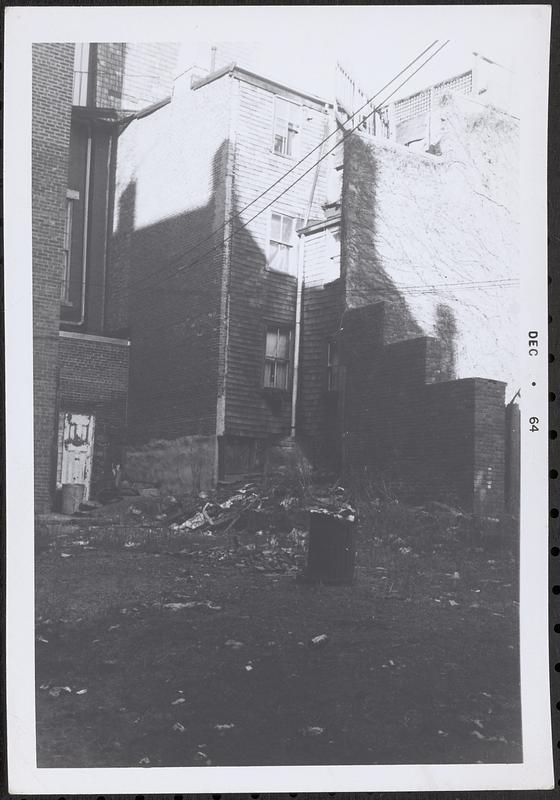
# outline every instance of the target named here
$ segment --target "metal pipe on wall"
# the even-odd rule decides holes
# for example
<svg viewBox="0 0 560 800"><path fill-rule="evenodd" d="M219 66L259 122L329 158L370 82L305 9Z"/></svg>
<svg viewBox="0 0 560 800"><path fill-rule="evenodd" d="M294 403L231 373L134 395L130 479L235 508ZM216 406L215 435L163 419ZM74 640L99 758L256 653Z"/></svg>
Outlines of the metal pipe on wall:
<svg viewBox="0 0 560 800"><path fill-rule="evenodd" d="M299 373L302 308L304 257L304 235L300 232L298 236L298 257L296 303L296 311L294 341L294 365L292 387L291 410L291 427L290 434L291 438L295 438L296 432L296 421ZM325 111L325 120L321 146L319 154L319 159L315 170L303 227L307 227L311 213L319 174L321 161L328 133L329 123L329 114Z"/></svg>
<svg viewBox="0 0 560 800"><path fill-rule="evenodd" d="M88 242L89 212L89 202L92 154L92 136L91 125L88 125L88 134L86 150L86 169L84 193L83 235L82 240L82 274L81 297L81 311L79 321L69 321L65 324L79 326L83 325L85 318L86 286L87 270Z"/></svg>

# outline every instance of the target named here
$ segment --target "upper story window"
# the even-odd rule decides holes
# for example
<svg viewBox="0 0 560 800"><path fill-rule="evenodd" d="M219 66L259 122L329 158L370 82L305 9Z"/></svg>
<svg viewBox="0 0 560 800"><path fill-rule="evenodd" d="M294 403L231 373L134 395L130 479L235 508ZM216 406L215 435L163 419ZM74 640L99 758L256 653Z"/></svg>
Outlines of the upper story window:
<svg viewBox="0 0 560 800"><path fill-rule="evenodd" d="M276 154L288 156L295 156L297 149L297 137L300 127L301 107L276 95L274 101L274 121L273 150Z"/></svg>
<svg viewBox="0 0 560 800"><path fill-rule="evenodd" d="M86 106L88 103L88 85L89 73L90 43L76 43L75 47L74 60L73 85L73 96L72 103L76 106Z"/></svg>
<svg viewBox="0 0 560 800"><path fill-rule="evenodd" d="M291 329L287 327L273 325L268 327L266 333L264 387L270 389L274 389L287 390L289 385L290 368L291 336Z"/></svg>
<svg viewBox="0 0 560 800"><path fill-rule="evenodd" d="M270 229L268 263L268 268L274 270L295 276L297 274L296 219L276 212L272 212L270 220Z"/></svg>

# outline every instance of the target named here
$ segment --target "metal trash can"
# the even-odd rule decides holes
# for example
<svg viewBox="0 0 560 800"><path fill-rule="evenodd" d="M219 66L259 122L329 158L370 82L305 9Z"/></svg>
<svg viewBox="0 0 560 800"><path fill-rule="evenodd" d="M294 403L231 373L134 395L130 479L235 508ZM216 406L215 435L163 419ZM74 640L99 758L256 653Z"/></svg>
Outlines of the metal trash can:
<svg viewBox="0 0 560 800"><path fill-rule="evenodd" d="M78 510L83 500L85 487L83 484L74 483L70 484L62 484L62 514L72 515Z"/></svg>
<svg viewBox="0 0 560 800"><path fill-rule="evenodd" d="M355 542L356 519L354 515L349 519L341 515L325 511L317 511L311 510L310 515L307 567L305 579L310 582L320 582L334 584L351 584L354 579L356 555Z"/></svg>

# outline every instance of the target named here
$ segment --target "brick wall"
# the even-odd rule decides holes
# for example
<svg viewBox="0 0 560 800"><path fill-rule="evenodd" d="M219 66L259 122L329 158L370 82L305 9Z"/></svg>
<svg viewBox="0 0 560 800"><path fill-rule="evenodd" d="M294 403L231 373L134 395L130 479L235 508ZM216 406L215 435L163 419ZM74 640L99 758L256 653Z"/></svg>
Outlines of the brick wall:
<svg viewBox="0 0 560 800"><path fill-rule="evenodd" d="M66 198L74 49L72 44L34 44L32 50L33 85L32 106L32 216L33 264L34 364L35 504L37 512L50 509L56 460L56 391L58 348L58 331L63 259L64 210Z"/></svg>
<svg viewBox="0 0 560 800"><path fill-rule="evenodd" d="M170 95L173 87L179 45L171 43L132 43L98 43L97 48L96 71L96 105L100 107L133 110L144 108Z"/></svg>
<svg viewBox="0 0 560 800"><path fill-rule="evenodd" d="M60 339L59 355L60 373L58 396L58 408L59 412L70 411L95 415L95 436L93 458L91 497L94 498L101 489L110 484L112 478L111 467L112 463L122 463L126 420L129 350L125 343L114 343L76 335L61 334Z"/></svg>
<svg viewBox="0 0 560 800"><path fill-rule="evenodd" d="M387 483L400 495L414 502L436 499L485 515L500 514L504 509L504 383L477 378L432 381L440 373L437 358L442 352L439 342L431 337L419 337L389 344L385 343L384 328L391 311L390 304L378 303L348 311L344 318L341 339L341 354L345 372L344 425L344 449L345 467L349 470L367 465L374 474Z"/></svg>

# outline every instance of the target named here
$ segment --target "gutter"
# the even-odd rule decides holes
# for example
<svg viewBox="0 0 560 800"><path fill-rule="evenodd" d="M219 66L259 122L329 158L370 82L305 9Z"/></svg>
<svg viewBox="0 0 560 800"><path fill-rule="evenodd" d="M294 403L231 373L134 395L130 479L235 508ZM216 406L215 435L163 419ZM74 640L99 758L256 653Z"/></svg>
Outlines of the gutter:
<svg viewBox="0 0 560 800"><path fill-rule="evenodd" d="M258 74L232 62L224 67L192 82L192 89L196 90L228 74L241 80L251 81L258 81L266 84L270 91L274 91L274 88L279 89L310 101L324 108L328 108L332 107L332 103L314 95L286 85L277 81Z"/></svg>

